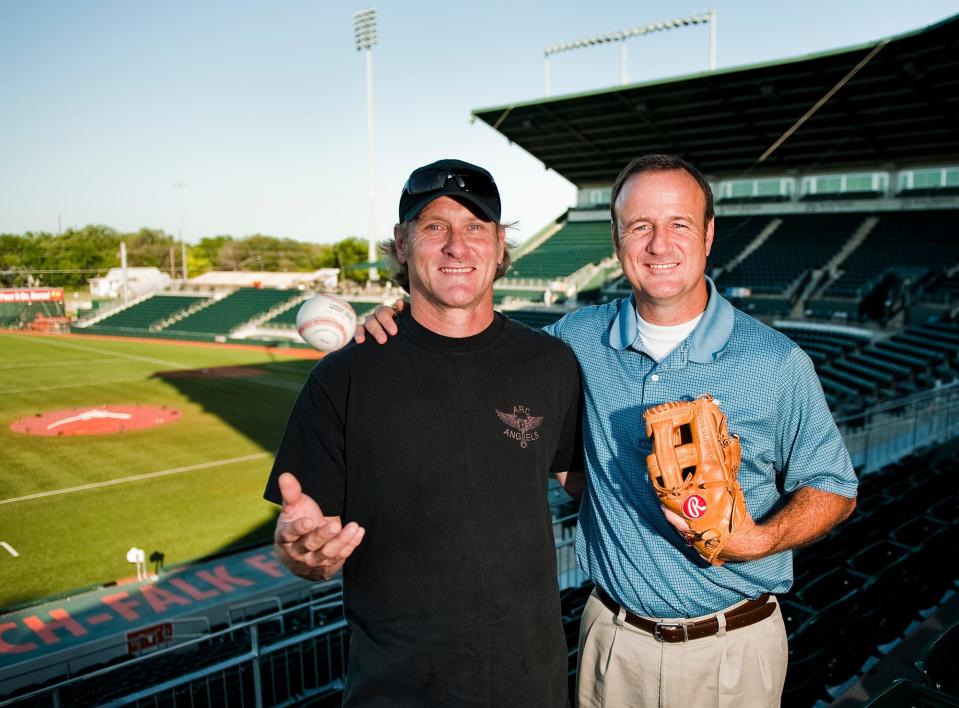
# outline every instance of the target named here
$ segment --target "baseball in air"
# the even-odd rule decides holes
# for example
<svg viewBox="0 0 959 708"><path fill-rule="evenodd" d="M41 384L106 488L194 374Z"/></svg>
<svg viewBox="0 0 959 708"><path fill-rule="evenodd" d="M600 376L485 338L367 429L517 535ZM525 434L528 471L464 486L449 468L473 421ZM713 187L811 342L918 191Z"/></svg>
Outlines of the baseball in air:
<svg viewBox="0 0 959 708"><path fill-rule="evenodd" d="M296 322L298 332L307 343L319 351L332 352L346 345L353 337L356 324L356 315L351 305L341 298L328 294L317 294L304 302L298 312Z"/></svg>

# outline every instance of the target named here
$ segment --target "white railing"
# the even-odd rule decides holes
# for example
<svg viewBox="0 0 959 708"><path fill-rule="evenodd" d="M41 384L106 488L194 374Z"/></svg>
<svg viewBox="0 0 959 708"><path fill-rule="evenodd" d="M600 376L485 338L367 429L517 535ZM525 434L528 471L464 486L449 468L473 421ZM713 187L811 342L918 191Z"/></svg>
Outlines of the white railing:
<svg viewBox="0 0 959 708"><path fill-rule="evenodd" d="M946 442L959 436L959 382L953 382L905 398L881 404L862 413L837 420L855 467L863 474L875 471L916 451Z"/></svg>

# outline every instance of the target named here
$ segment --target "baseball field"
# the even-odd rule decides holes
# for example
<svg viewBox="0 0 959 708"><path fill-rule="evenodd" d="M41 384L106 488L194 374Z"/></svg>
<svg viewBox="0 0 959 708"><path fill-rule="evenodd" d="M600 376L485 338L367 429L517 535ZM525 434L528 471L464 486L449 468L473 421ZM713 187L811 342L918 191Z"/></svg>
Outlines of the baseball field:
<svg viewBox="0 0 959 708"><path fill-rule="evenodd" d="M136 569L125 558L131 546L144 549L151 572L158 562L168 567L270 538L276 509L260 497L290 406L314 361L300 358L309 354L282 350L70 336L36 336L0 332L0 609L34 599L133 576Z"/></svg>

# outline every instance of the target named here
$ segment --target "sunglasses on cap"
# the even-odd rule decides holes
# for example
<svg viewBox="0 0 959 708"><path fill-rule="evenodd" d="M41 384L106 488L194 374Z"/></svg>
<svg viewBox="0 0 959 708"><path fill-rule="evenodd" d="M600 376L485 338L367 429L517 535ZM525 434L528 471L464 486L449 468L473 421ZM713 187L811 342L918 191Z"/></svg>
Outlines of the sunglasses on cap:
<svg viewBox="0 0 959 708"><path fill-rule="evenodd" d="M478 173L466 171L453 171L441 168L432 168L417 172L410 176L403 188L406 193L411 195L424 194L443 189L452 180L456 187L461 191L485 198L498 198L498 191L492 178Z"/></svg>

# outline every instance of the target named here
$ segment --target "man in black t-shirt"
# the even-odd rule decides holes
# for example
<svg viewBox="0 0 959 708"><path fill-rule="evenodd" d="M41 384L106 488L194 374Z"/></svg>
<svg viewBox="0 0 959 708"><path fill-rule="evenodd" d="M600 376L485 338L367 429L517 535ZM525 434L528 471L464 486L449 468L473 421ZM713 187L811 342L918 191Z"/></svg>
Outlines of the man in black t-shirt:
<svg viewBox="0 0 959 708"><path fill-rule="evenodd" d="M391 250L400 284L411 294L399 335L386 344L351 345L326 357L313 369L292 411L264 496L283 506L276 528L276 554L294 573L312 579L328 578L343 569L345 612L353 635L343 703L352 706L566 706L566 643L561 625L551 518L545 495L550 472L563 478L581 450L576 436L580 387L576 360L564 343L493 312L492 284L509 266L498 188L486 169L456 160L443 160L415 170L403 188Z"/></svg>

